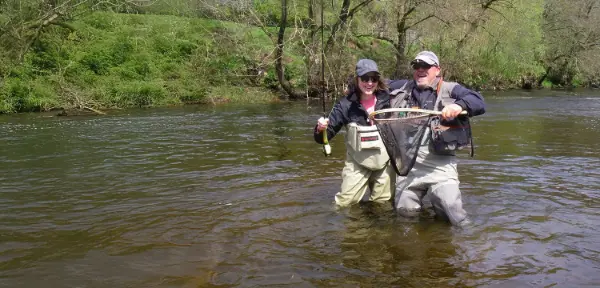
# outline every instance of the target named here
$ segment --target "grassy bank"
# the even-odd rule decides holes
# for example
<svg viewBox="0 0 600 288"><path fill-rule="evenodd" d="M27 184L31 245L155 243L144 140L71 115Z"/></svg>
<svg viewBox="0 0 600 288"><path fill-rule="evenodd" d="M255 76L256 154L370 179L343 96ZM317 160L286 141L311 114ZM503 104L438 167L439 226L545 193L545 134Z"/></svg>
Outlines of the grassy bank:
<svg viewBox="0 0 600 288"><path fill-rule="evenodd" d="M95 12L81 15L75 20L68 23L71 28L57 25L49 25L24 56L23 61L17 61L0 51L0 113L77 109L99 110L117 108L179 105L190 103L264 102L277 101L279 84L275 75L274 58L275 36L270 37L258 27L231 22L192 17L144 14L123 14L107 12ZM471 38L469 44L459 51L447 39L456 39L452 34L426 34L419 45L413 43L407 47L406 55L414 55L423 47L440 52L446 79L460 82L473 88L487 90L525 87L527 83L535 83L545 71L540 60L543 50L540 45L542 37L540 30L532 29L525 18L514 16L525 22L497 24L493 33L501 35L502 39L481 33ZM390 75L396 69L395 50L390 42L348 34L343 45L338 45L327 61L327 77L346 80L358 58L366 57L376 60L383 75ZM315 83L315 79L307 79L305 60L306 31L289 27L286 32L287 38L284 58L285 76L294 88L305 89L308 82ZM578 73L568 83L589 83ZM545 87L554 87L550 76L540 84ZM312 78L318 75L318 64L311 68ZM270 27L270 34L275 35L278 27ZM498 45L503 41L513 44ZM539 9L530 13L541 14Z"/></svg>
<svg viewBox="0 0 600 288"><path fill-rule="evenodd" d="M0 113L43 111L60 108L80 108L87 107L98 109L176 105L187 103L208 103L250 101L269 101L277 98L269 88L276 84L271 70L261 76L248 68L258 66L257 59L269 54L272 49L272 41L259 29L250 30L238 24L202 19L155 15L138 15L106 13L92 13L72 23L74 30L57 27L49 27L39 40L35 42L19 66L3 65L0 92Z"/></svg>

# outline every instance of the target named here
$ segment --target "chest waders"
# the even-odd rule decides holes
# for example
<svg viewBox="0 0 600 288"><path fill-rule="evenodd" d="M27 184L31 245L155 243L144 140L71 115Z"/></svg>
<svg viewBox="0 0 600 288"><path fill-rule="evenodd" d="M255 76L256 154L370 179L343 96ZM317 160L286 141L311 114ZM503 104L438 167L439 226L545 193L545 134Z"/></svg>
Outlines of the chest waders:
<svg viewBox="0 0 600 288"><path fill-rule="evenodd" d="M422 144L427 144L430 151L438 155L455 155L456 151L461 150L470 146L470 156L473 157L474 153L474 148L469 117L465 116L460 116L449 121L443 119L439 116L432 116L429 125L429 135L432 137L424 137ZM415 86L415 81L411 80L400 88L393 91L389 94L393 97L390 103L392 108L413 108L419 105L412 95L412 91ZM434 106L434 111L440 111L446 106L454 103L457 100L450 97L452 90L459 83L451 82L446 82L440 77L436 91L436 98Z"/></svg>
<svg viewBox="0 0 600 288"><path fill-rule="evenodd" d="M362 166L373 171L383 169L389 160L389 157L386 151L379 132L377 126L361 126L354 123L349 123L346 127L346 147L349 154L352 159Z"/></svg>

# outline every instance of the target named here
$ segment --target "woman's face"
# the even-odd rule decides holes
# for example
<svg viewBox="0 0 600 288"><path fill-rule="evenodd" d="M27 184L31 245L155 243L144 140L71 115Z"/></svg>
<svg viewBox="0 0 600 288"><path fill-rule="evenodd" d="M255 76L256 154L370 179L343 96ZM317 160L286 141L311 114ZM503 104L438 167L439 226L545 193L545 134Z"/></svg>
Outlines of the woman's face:
<svg viewBox="0 0 600 288"><path fill-rule="evenodd" d="M377 88L379 78L379 74L374 72L372 72L358 77L358 85L362 95L368 96L369 95L373 95L375 91Z"/></svg>

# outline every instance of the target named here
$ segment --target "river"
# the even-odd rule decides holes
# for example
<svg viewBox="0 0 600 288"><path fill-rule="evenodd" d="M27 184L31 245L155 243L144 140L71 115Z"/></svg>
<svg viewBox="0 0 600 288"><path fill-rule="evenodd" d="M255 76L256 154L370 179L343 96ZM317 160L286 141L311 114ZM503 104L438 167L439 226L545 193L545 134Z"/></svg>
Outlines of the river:
<svg viewBox="0 0 600 288"><path fill-rule="evenodd" d="M333 156L326 158L312 138L312 128L320 114L321 104L300 102L263 105L188 106L171 108L122 110L95 117L52 117L44 113L0 116L0 287L465 287L600 287L600 91L485 92L488 113L473 120L476 149L474 159L461 154L459 166L464 205L473 224L462 228L451 227L425 213L417 222L399 218L389 209L374 205L359 205L340 211L333 208L333 197L339 188L345 150L342 137L332 139Z"/></svg>

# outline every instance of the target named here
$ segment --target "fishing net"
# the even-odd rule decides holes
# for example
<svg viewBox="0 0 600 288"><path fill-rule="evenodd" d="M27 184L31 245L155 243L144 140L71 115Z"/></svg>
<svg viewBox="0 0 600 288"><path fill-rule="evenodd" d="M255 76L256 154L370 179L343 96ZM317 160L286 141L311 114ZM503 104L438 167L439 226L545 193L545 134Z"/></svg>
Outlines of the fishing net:
<svg viewBox="0 0 600 288"><path fill-rule="evenodd" d="M385 109L373 112L370 116L378 128L383 142L391 161L393 167L398 175L402 176L406 176L413 167L417 157L418 151L425 135L429 124L431 114L417 109L392 108L390 109Z"/></svg>

